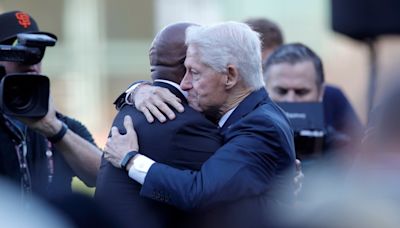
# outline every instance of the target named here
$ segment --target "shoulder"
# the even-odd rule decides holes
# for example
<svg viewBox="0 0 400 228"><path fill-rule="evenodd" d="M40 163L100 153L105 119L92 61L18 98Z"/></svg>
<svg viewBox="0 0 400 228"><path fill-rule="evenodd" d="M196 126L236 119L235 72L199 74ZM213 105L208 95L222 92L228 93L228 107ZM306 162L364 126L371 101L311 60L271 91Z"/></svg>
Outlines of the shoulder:
<svg viewBox="0 0 400 228"><path fill-rule="evenodd" d="M291 148L293 147L293 131L290 126L289 122L284 113L274 102L268 102L261 104L252 111L235 123L230 126L228 132L227 137L233 137L247 135L251 135L259 140Z"/></svg>
<svg viewBox="0 0 400 228"><path fill-rule="evenodd" d="M264 128L273 128L277 130L287 131L291 131L291 129L289 121L286 117L282 109L277 106L274 102L267 102L260 105L246 116L242 120L242 121L247 122L253 122L257 123L257 127Z"/></svg>
<svg viewBox="0 0 400 228"><path fill-rule="evenodd" d="M84 126L81 122L74 118L69 117L60 113L57 113L57 117L67 125L70 129L74 131L87 130L86 126Z"/></svg>
<svg viewBox="0 0 400 228"><path fill-rule="evenodd" d="M341 104L344 103L348 103L348 100L343 91L338 87L337 87L330 85L326 85L325 87L323 101L324 99L324 103L330 102L331 103L333 102Z"/></svg>
<svg viewBox="0 0 400 228"><path fill-rule="evenodd" d="M174 120L169 120L164 123L160 123L160 122L156 120L152 123L148 123L143 113L139 112L133 105L127 105L121 108L114 119L113 126L117 126L120 130L124 128L123 121L125 116L127 115L131 116L135 127L138 131L138 133L145 132L153 132L158 129L163 129L163 132L175 132L193 129L204 131L215 129L217 129L216 125L210 121L202 114L196 111L187 104L183 104L184 108L184 112L180 113L175 111L176 117ZM162 134L161 132L158 134Z"/></svg>

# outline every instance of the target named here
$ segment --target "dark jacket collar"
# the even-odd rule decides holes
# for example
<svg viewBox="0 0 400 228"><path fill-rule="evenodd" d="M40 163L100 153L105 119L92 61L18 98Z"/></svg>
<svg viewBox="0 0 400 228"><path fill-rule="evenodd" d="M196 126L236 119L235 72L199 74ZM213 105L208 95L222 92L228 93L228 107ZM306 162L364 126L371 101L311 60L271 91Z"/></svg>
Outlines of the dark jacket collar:
<svg viewBox="0 0 400 228"><path fill-rule="evenodd" d="M264 88L262 88L255 91L254 91L243 100L237 107L225 123L221 128L222 132L223 132L230 127L229 126L239 120L250 112L252 111L259 106L259 105L270 101L268 94Z"/></svg>
<svg viewBox="0 0 400 228"><path fill-rule="evenodd" d="M187 104L188 103L186 98L182 93L182 92L173 86L167 83L160 81L156 81L152 84L155 86L156 86L168 89L175 95L179 98L180 98L182 102Z"/></svg>

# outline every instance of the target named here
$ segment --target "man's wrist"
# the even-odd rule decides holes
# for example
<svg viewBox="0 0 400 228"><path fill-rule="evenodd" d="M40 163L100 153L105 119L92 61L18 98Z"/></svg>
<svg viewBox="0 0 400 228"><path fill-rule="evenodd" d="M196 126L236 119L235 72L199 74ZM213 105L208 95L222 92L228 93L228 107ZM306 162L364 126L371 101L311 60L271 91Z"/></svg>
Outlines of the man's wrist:
<svg viewBox="0 0 400 228"><path fill-rule="evenodd" d="M68 130L68 127L64 122L60 121L61 123L61 127L56 134L51 135L53 136L48 136L47 139L52 143L56 143L62 140L63 136L64 137Z"/></svg>
<svg viewBox="0 0 400 228"><path fill-rule="evenodd" d="M128 89L126 92L126 103L130 104L134 104L135 96L140 88L144 86L151 86L152 84L151 82L147 81L143 81L139 83L133 86L132 85L132 89Z"/></svg>
<svg viewBox="0 0 400 228"><path fill-rule="evenodd" d="M141 184L143 184L145 180L147 174L150 169L150 168L155 162L155 161L143 155L139 154L138 154L128 163L130 163L127 168L129 177L134 180Z"/></svg>
<svg viewBox="0 0 400 228"><path fill-rule="evenodd" d="M151 82L141 80L143 81L137 81L130 85L123 93L119 95L113 103L114 104L116 109L119 110L125 105L132 105L133 103L133 101L131 101L131 94L135 88L136 88L142 84L150 84L151 86Z"/></svg>
<svg viewBox="0 0 400 228"><path fill-rule="evenodd" d="M129 164L133 159L137 154L138 156L138 151L132 150L133 151L129 151L123 158L120 163L121 168L125 170L125 171L129 171L129 167L131 166L128 166Z"/></svg>
<svg viewBox="0 0 400 228"><path fill-rule="evenodd" d="M134 161L135 159L138 155L139 154L136 155L131 159L130 160L126 166L126 171L129 172L130 168L134 165Z"/></svg>

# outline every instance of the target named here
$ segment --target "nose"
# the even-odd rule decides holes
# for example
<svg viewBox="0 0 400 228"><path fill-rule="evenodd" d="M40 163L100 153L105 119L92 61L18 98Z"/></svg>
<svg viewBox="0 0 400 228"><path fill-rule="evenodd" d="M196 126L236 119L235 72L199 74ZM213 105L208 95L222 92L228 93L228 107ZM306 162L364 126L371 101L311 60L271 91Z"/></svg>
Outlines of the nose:
<svg viewBox="0 0 400 228"><path fill-rule="evenodd" d="M180 86L183 91L187 91L191 89L192 87L192 82L190 74L187 72L189 71L187 71L180 84Z"/></svg>
<svg viewBox="0 0 400 228"><path fill-rule="evenodd" d="M284 102L299 102L298 98L296 94L293 90L289 90L284 98Z"/></svg>

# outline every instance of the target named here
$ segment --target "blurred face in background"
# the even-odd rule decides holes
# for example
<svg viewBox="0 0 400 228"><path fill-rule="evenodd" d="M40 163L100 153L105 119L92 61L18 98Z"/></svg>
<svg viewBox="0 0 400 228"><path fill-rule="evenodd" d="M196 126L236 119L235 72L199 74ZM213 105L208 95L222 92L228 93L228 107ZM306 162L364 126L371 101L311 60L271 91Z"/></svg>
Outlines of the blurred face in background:
<svg viewBox="0 0 400 228"><path fill-rule="evenodd" d="M317 102L322 101L323 93L323 85L317 85L317 74L313 64L311 61L304 61L293 64L289 63L280 63L272 65L267 69L266 73L268 76L265 82L266 84L266 88L272 100L279 102Z"/></svg>

